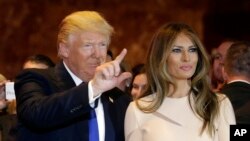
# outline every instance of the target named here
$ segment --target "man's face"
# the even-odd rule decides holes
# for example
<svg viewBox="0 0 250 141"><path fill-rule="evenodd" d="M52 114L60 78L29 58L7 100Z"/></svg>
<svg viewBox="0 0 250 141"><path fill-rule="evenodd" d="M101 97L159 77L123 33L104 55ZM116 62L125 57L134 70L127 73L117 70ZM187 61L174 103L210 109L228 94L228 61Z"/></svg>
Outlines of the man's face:
<svg viewBox="0 0 250 141"><path fill-rule="evenodd" d="M106 58L107 50L109 42L109 38L106 36L102 34L95 32L81 32L73 34L69 37L69 41L64 47L66 53L64 53L63 58L64 61L72 72L82 80L86 82L93 78L95 71L96 67L100 65L105 62Z"/></svg>
<svg viewBox="0 0 250 141"><path fill-rule="evenodd" d="M224 60L226 55L226 53L228 49L233 43L234 42L223 42L216 50L216 52L213 64L213 74L216 80L221 83L225 81L224 80L222 73L222 68L224 64Z"/></svg>

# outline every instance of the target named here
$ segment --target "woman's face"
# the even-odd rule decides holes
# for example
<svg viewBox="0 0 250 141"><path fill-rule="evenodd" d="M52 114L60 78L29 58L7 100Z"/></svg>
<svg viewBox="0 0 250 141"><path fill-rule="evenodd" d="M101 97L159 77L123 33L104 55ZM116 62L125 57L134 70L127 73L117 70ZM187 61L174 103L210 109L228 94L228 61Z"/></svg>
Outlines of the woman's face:
<svg viewBox="0 0 250 141"><path fill-rule="evenodd" d="M167 60L167 65L169 74L171 75L174 80L186 80L191 78L195 72L198 60L198 50L197 48L192 42L185 34L182 33L178 35L171 48L169 56Z"/></svg>
<svg viewBox="0 0 250 141"><path fill-rule="evenodd" d="M147 78L145 73L140 74L136 75L133 81L132 86L131 94L133 98L139 98L142 94L143 91L145 91L147 83Z"/></svg>

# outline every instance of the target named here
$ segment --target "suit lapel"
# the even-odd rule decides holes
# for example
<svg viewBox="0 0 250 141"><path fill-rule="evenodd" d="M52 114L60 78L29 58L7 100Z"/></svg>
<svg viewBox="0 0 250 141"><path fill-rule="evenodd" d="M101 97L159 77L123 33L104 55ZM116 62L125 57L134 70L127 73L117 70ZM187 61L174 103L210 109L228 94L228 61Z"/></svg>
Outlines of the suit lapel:
<svg viewBox="0 0 250 141"><path fill-rule="evenodd" d="M57 66L56 64L55 71L55 76L56 76L55 78L58 85L58 88L62 89L60 91L69 89L76 86L73 80L70 75L67 71L64 65L63 66L63 62L60 62Z"/></svg>
<svg viewBox="0 0 250 141"><path fill-rule="evenodd" d="M112 112L109 107L112 106L114 106L109 100L108 96L104 95L103 96L102 94L101 99L103 106L104 111L105 125L105 141L114 141L115 139L114 127L112 122L110 113Z"/></svg>

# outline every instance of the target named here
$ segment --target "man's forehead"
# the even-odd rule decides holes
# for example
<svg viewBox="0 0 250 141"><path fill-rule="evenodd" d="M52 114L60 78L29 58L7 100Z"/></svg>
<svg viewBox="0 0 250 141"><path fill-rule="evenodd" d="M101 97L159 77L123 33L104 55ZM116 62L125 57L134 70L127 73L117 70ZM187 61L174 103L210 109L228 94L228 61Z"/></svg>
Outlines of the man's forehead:
<svg viewBox="0 0 250 141"><path fill-rule="evenodd" d="M222 53L220 54L225 54L228 49L233 43L234 42L224 42L217 48L217 52Z"/></svg>
<svg viewBox="0 0 250 141"><path fill-rule="evenodd" d="M109 38L107 38L109 37L102 34L88 33L83 33L79 35L81 36L80 37L82 41L87 42L104 42L108 41Z"/></svg>

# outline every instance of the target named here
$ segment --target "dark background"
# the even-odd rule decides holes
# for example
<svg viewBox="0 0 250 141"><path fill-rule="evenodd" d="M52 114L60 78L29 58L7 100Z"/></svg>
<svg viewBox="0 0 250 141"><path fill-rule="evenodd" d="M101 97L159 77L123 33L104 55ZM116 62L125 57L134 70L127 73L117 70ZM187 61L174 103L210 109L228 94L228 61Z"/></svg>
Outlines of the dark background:
<svg viewBox="0 0 250 141"><path fill-rule="evenodd" d="M80 10L95 10L102 13L109 23L114 26L116 32L112 39L110 48L116 56L123 48L128 48L128 54L125 60L131 67L138 63L144 62L148 45L152 36L156 29L166 22L173 21L182 21L192 26L198 33L209 53L212 48L217 46L225 38L233 38L250 40L250 0L0 0L0 31L1 35L0 40L0 72L8 78L13 80L15 76L21 69L24 61L28 56L40 53L50 56L54 62L58 62L56 41L57 37L58 26L60 22L64 17L72 12Z"/></svg>

